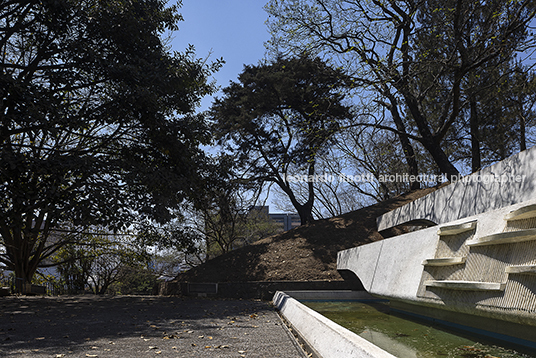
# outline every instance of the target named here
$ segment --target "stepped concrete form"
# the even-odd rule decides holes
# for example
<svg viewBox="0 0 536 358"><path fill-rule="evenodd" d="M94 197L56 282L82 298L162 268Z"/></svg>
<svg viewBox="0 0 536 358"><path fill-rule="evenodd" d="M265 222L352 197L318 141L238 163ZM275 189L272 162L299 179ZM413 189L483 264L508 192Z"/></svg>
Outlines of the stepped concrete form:
<svg viewBox="0 0 536 358"><path fill-rule="evenodd" d="M379 217L377 221L379 231L410 222L434 222L438 225L339 252L336 267L343 272L352 271L361 280L366 292L404 306L407 311L427 315L471 327L477 330L485 330L523 345L536 348L536 148L533 148L472 175L473 179L454 183L400 208ZM478 182L477 177L500 178L508 177L508 181Z"/></svg>

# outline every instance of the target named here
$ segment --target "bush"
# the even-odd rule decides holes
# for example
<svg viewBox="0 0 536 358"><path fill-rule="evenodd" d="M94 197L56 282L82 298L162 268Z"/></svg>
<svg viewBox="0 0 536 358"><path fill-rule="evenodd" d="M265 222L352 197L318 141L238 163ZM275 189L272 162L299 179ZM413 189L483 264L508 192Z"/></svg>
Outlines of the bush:
<svg viewBox="0 0 536 358"><path fill-rule="evenodd" d="M124 272L121 279L110 286L107 293L118 295L127 295L154 294L158 282L156 273L151 269L144 267L123 267Z"/></svg>

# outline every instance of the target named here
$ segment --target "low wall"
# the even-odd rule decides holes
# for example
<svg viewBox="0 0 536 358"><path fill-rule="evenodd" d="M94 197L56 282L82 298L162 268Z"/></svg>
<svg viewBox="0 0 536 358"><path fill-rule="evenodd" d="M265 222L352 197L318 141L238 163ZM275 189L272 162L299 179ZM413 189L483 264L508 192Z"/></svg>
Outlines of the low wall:
<svg viewBox="0 0 536 358"><path fill-rule="evenodd" d="M363 290L359 291L345 290L330 291L332 290L303 290L291 291L289 290L284 293L297 300L309 300L332 301L342 301L369 300L373 300L377 301L377 298L371 295Z"/></svg>
<svg viewBox="0 0 536 358"><path fill-rule="evenodd" d="M273 298L273 303L280 312L283 318L288 322L299 337L312 352L315 356L325 358L357 357L364 358L396 358L395 356L381 349L363 338L343 327L337 324L299 302L286 293L278 291Z"/></svg>
<svg viewBox="0 0 536 358"><path fill-rule="evenodd" d="M185 282L161 282L159 290L159 295L198 295L228 298L256 299L271 300L276 291L317 290L323 291L344 290L363 290L362 284L357 281L329 280L323 281L269 281L235 282L205 283Z"/></svg>

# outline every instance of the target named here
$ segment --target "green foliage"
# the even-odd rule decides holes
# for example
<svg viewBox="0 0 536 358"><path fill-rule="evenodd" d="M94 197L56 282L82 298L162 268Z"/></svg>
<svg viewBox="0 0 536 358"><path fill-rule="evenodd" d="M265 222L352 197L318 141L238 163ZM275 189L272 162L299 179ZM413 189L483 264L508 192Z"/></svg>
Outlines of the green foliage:
<svg viewBox="0 0 536 358"><path fill-rule="evenodd" d="M303 56L289 59L280 58L272 63L255 66L245 66L244 70L239 76L239 81L223 89L224 97L216 100L211 110L211 116L214 123L214 130L221 144L235 156L237 170L243 178L259 184L274 183L285 192L300 215L303 224L313 220L311 212L314 200L313 183L307 183L309 193L302 202L294 193L286 177L301 172L310 175L315 174L315 164L317 156L325 149L333 135L339 130L342 122L350 117L349 108L343 103L353 85L339 69L333 68L318 58L314 59Z"/></svg>
<svg viewBox="0 0 536 358"><path fill-rule="evenodd" d="M256 183L239 177L235 170L233 156L221 155L212 159L210 171L218 175L207 176L202 184L204 189L194 202L189 212L190 221L185 223L183 229L192 239L194 250L190 249L184 250L186 262L191 265L222 254L234 249L244 246L275 233L275 226L270 223L267 216L263 215L252 209L256 204L261 187Z"/></svg>
<svg viewBox="0 0 536 358"><path fill-rule="evenodd" d="M204 240L204 235L198 230L191 226L189 221L185 219L170 222L164 225L157 225L153 222L145 221L138 225L135 243L139 250L148 247L153 247L160 252L172 252L176 259L175 263L184 261L188 264L196 265L201 260L197 259L204 255L204 249L201 244ZM205 195L207 189L202 189L196 197L196 201L199 201L202 195ZM191 219L197 213L188 212L187 216ZM162 258L157 255L157 259Z"/></svg>
<svg viewBox="0 0 536 358"><path fill-rule="evenodd" d="M2 269L0 269L0 286L3 287L11 287L13 286L14 274L13 272L8 272Z"/></svg>
<svg viewBox="0 0 536 358"><path fill-rule="evenodd" d="M82 293L85 291L95 256L97 252L86 251L86 247L75 245L67 245L62 247L52 259L57 264L56 268L59 275L57 282L52 281L56 286L61 287L62 293L67 293L71 294Z"/></svg>
<svg viewBox="0 0 536 358"><path fill-rule="evenodd" d="M138 265L134 266L126 266L122 268L121 279L111 284L106 293L119 295L120 294L124 295L133 294L154 294L158 282L156 273L146 266Z"/></svg>
<svg viewBox="0 0 536 358"><path fill-rule="evenodd" d="M61 243L47 241L51 230L68 224L79 230L92 225L103 225L114 231L136 222L139 217L164 222L172 219L173 211L193 190L204 155L198 146L209 141L208 129L202 117L193 113L201 97L215 90L206 78L219 67L219 62L209 65L195 57L191 47L183 53L171 53L160 36L177 29L179 17L176 6L166 8L163 0L126 1L122 0L75 0L9 1L0 4L0 48L2 52L0 80L0 223L1 245L6 249L0 253L0 262L28 282L40 264L60 247Z"/></svg>
<svg viewBox="0 0 536 358"><path fill-rule="evenodd" d="M204 218L204 229L205 239L207 243L207 257L212 258L238 248L246 246L267 237L281 232L279 226L275 223L263 212L255 208L251 208L245 209L235 203L225 209L219 208L213 208L211 212L206 212ZM231 215L222 215L222 211L232 212Z"/></svg>
<svg viewBox="0 0 536 358"><path fill-rule="evenodd" d="M123 279L132 267L146 266L151 259L150 255L147 250L134 245L128 236L117 236L102 230L92 235L86 235L76 243L62 246L51 259L55 265L58 276L53 284L57 286L57 292L74 294L84 292L89 289L96 294L105 294L111 285Z"/></svg>

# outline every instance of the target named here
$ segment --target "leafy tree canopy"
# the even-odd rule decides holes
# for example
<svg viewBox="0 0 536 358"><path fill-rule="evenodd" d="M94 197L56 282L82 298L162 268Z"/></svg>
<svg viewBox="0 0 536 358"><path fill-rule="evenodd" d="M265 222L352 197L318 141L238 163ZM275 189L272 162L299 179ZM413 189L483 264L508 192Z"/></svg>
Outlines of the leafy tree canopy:
<svg viewBox="0 0 536 358"><path fill-rule="evenodd" d="M183 53L171 52L161 37L176 29L180 19L177 6L166 7L163 0L30 0L16 1L6 0L0 4L0 47L2 51L0 81L0 225L1 241L0 262L26 280L30 280L41 261L52 254L61 246L59 236L47 243L49 232L68 221L78 226L101 225L116 229L130 225L139 215L161 221L168 221L172 216L173 210L190 192L197 173L197 167L204 159L197 145L208 142L209 136L202 117L193 113L201 97L215 90L206 78L219 66L219 62L209 65L195 57L191 47Z"/></svg>
<svg viewBox="0 0 536 358"><path fill-rule="evenodd" d="M319 58L312 59L304 56L287 59L279 59L271 63L254 66L245 66L244 70L239 76L239 80L223 90L223 98L216 100L211 110L211 115L215 127L214 131L220 140L235 157L239 172L249 181L260 183L275 183L285 192L300 215L302 224L313 220L311 212L314 200L314 181L305 180L305 195L297 195L288 176L298 174L314 176L317 157L325 148L331 138L339 129L343 121L351 117L348 106L344 102L353 85L350 79L339 70L331 67Z"/></svg>

